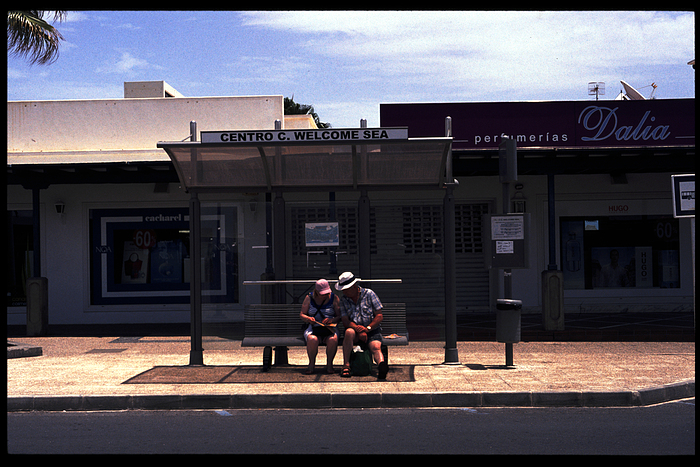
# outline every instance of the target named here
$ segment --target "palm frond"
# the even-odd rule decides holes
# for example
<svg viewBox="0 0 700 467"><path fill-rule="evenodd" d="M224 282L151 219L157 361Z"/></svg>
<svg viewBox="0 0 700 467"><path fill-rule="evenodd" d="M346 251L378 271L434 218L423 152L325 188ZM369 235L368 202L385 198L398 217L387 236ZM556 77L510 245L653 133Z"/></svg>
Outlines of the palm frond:
<svg viewBox="0 0 700 467"><path fill-rule="evenodd" d="M9 10L8 15L7 29L8 39L8 54L27 58L33 64L48 64L58 59L59 43L64 39L57 29L42 18L49 12L35 10ZM52 13L55 20L64 20L66 12L62 11L56 11Z"/></svg>

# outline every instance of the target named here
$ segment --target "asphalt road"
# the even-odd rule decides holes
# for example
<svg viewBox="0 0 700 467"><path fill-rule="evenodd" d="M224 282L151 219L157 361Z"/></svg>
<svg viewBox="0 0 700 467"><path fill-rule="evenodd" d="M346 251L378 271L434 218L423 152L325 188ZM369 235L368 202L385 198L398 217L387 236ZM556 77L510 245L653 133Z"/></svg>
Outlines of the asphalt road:
<svg viewBox="0 0 700 467"><path fill-rule="evenodd" d="M7 446L9 454L190 454L203 453L266 454L464 454L613 455L695 455L695 402L695 398L644 407L622 408L474 408L433 409L244 410L63 412L7 413Z"/></svg>

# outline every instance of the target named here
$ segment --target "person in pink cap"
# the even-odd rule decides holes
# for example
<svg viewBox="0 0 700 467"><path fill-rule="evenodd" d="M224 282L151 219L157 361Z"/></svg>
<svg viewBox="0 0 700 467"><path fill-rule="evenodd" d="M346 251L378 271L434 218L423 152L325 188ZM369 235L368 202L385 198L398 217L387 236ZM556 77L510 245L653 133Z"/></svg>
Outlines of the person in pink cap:
<svg viewBox="0 0 700 467"><path fill-rule="evenodd" d="M313 374L315 369L315 362L320 344L325 344L327 357L326 372L330 374L334 373L333 364L338 345L338 334L336 325L341 319L338 296L333 293L326 279L319 279L315 284L313 291L306 296L302 305L300 317L308 326L304 332L304 336L307 346L307 352L309 359L309 365L304 374Z"/></svg>

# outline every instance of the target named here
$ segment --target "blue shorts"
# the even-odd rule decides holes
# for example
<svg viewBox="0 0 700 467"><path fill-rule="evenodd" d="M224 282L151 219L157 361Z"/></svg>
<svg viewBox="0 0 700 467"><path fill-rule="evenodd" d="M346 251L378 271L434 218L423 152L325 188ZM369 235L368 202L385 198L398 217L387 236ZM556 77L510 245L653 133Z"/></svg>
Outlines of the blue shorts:
<svg viewBox="0 0 700 467"><path fill-rule="evenodd" d="M377 329L374 329L368 332L367 335L368 336L367 343L371 342L372 341L377 341L383 344L383 340L381 332L381 328ZM357 337L358 333L356 333Z"/></svg>
<svg viewBox="0 0 700 467"><path fill-rule="evenodd" d="M374 330L373 330L368 333L367 332L368 338L368 343L372 341L377 341L381 343L383 343L383 338L381 332L381 328L378 329Z"/></svg>

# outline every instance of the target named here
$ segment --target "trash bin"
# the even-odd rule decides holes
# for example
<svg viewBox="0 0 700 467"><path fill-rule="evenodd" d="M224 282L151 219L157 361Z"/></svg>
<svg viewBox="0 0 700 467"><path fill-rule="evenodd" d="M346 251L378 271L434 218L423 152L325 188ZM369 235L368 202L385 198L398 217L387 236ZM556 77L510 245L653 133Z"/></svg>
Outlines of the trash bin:
<svg viewBox="0 0 700 467"><path fill-rule="evenodd" d="M496 335L497 341L503 343L512 343L519 342L521 337L521 317L522 301L511 299L497 299L496 310L497 308Z"/></svg>

